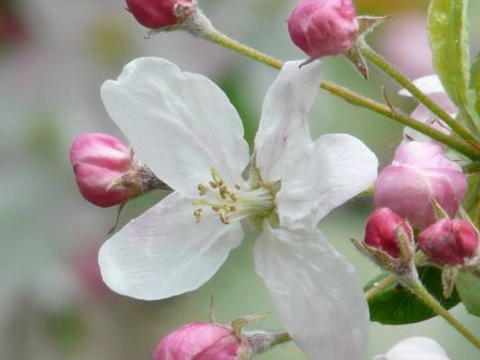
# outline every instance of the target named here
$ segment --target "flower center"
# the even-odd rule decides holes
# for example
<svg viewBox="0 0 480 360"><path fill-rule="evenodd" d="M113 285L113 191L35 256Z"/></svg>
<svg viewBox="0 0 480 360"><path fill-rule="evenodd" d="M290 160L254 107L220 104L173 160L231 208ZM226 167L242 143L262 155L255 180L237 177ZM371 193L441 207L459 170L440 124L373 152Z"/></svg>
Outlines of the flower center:
<svg viewBox="0 0 480 360"><path fill-rule="evenodd" d="M220 219L224 224L228 224L232 221L239 220L247 217L252 219L268 217L275 209L274 196L270 190L261 186L254 189L237 184L232 187L225 183L213 167L210 170L212 179L207 185L199 183L198 188L200 198L191 203L194 205L206 206L218 214ZM195 210L194 215L197 223L201 221L202 214L204 209L201 207Z"/></svg>

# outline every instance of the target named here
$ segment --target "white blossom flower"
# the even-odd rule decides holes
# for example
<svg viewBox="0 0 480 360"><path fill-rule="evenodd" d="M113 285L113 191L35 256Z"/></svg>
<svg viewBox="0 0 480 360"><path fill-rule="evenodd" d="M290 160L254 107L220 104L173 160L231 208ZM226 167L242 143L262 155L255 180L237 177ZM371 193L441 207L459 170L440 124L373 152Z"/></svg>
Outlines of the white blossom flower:
<svg viewBox="0 0 480 360"><path fill-rule="evenodd" d="M398 343L385 354L376 356L373 360L450 360L444 349L435 341L426 337L413 337L404 340Z"/></svg>
<svg viewBox="0 0 480 360"><path fill-rule="evenodd" d="M250 157L240 118L224 93L210 80L200 75L180 71L174 64L158 58L139 58L127 64L117 81L107 81L102 88L102 97L109 114L129 139L137 155L155 174L175 191L126 226L103 245L99 259L104 280L114 291L136 298L149 300L166 298L196 289L211 278L225 260L230 250L240 244L244 234L239 220L246 219L262 232L254 250L256 270L266 283L285 328L301 348L313 359L356 360L364 355L367 343L368 311L360 283L352 265L330 245L316 228L317 223L333 209L372 185L376 176L377 158L359 139L343 134L325 135L312 142L306 116L313 103L321 77L320 64L316 62L299 68L301 61L287 63L266 95L250 168L250 177L246 181L242 175L249 163ZM352 339L348 344L342 340L347 337Z"/></svg>
<svg viewBox="0 0 480 360"><path fill-rule="evenodd" d="M420 90L427 95L452 117L455 118L457 114L458 110L454 103L450 99L446 93L442 84L436 73L415 79L412 83ZM427 108L423 104L419 104L411 114L412 118L428 125L437 130L446 134L450 134L450 128ZM420 132L406 126L403 133L404 141L409 141L434 142L434 140ZM407 89L402 89L399 93L400 95L408 97L413 97Z"/></svg>

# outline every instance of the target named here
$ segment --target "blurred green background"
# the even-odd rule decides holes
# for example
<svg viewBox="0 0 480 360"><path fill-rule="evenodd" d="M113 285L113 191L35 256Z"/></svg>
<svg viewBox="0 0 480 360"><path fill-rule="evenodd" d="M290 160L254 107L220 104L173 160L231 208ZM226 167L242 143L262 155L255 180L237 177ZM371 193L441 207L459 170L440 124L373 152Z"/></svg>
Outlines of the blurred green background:
<svg viewBox="0 0 480 360"><path fill-rule="evenodd" d="M148 40L142 38L147 32L125 10L123 0L0 0L0 105L1 113L0 152L1 194L0 217L0 360L92 359L115 360L150 359L159 339L174 328L194 320L206 320L210 295L214 295L216 321L226 323L234 316L270 310L270 315L254 327L274 331L281 329L265 287L254 272L251 252L255 237L254 232L235 250L214 278L197 291L163 301L141 302L114 294L102 284L96 263L96 254L116 216L116 209L99 209L87 203L78 192L68 158L69 147L75 137L85 132L107 132L120 137L120 132L107 117L99 95L99 87L107 78L116 78L125 63L138 56L160 56L175 62L183 69L205 74L222 86L244 119L248 140L253 139L264 93L275 77L276 71L182 32L160 34ZM281 59L295 59L305 57L289 40L285 24L295 0L201 0L201 5L218 29L235 38ZM425 24L427 1L409 0L357 0L358 14L391 15L391 19L368 38L372 45L413 78L432 73L431 56L428 49ZM388 162L401 138L401 127L387 119L349 105L325 93L320 93L310 119L315 136L327 132L348 132L360 138L376 152L383 166ZM478 352L440 318L418 324L394 327L372 324L369 357L384 352L397 342L409 336L429 336L441 343L454 360L478 360ZM378 271L354 250L349 238L361 239L365 220L372 208L371 199L355 200L335 211L320 224L328 239L353 262L365 282ZM377 99L381 99L381 86L385 85L391 101L407 110L414 108L413 102L396 96L399 87L372 69L371 81L364 82L343 58L328 58L324 60L326 78ZM153 194L129 203L120 218L123 224L156 202L163 194ZM293 344L287 344L257 358L294 360L307 359ZM476 333L480 335L480 320L467 315L460 304L452 312ZM472 53L477 53L480 46L480 23L472 20ZM471 20L480 16L480 2L472 1Z"/></svg>

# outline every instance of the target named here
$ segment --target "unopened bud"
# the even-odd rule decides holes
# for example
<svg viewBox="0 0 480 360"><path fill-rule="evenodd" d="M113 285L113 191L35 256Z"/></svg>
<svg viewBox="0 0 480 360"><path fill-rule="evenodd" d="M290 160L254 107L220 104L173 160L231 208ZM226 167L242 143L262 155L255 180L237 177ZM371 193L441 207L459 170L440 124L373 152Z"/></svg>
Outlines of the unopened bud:
<svg viewBox="0 0 480 360"><path fill-rule="evenodd" d="M237 338L235 334L231 328L223 325L198 322L194 322L183 326L171 333L160 342L157 347L154 354L154 360L236 360L244 350L241 340Z"/></svg>
<svg viewBox="0 0 480 360"><path fill-rule="evenodd" d="M105 207L117 205L152 189L166 187L147 167L136 160L132 150L116 138L107 134L97 133L88 133L77 138L72 145L70 152L70 160L74 170L79 190L86 200L98 206Z"/></svg>
<svg viewBox="0 0 480 360"><path fill-rule="evenodd" d="M183 326L166 336L158 345L154 354L154 360L247 360L258 354L268 350L275 345L291 339L287 333L270 333L262 331L244 332L243 327L259 319L259 317L255 315L235 319L230 326L212 323L205 323L197 321Z"/></svg>
<svg viewBox="0 0 480 360"><path fill-rule="evenodd" d="M292 41L309 56L313 59L328 55L338 55L343 53L350 49L354 42L359 32L359 27L354 6L351 0L304 0L297 5L294 9L288 20L288 28Z"/></svg>
<svg viewBox="0 0 480 360"><path fill-rule="evenodd" d="M412 231L406 221L388 208L379 208L371 215L367 221L365 233L364 243L370 247L381 251L387 254L393 259L400 257L401 251L400 243L398 238L400 230L403 230L410 242L412 241Z"/></svg>
<svg viewBox="0 0 480 360"><path fill-rule="evenodd" d="M443 219L429 226L420 233L418 239L420 249L424 252L427 257L436 263L443 265L464 265L467 259L473 258L477 254L479 243L478 234L475 228L469 222L458 219Z"/></svg>
<svg viewBox="0 0 480 360"><path fill-rule="evenodd" d="M437 144L413 141L399 145L395 154L393 162L380 173L375 184L374 200L377 207L388 207L402 217L406 219L415 227L422 229L437 221L436 206L440 207L449 217L454 217L467 190L467 179L460 166L445 157L443 148Z"/></svg>
<svg viewBox="0 0 480 360"><path fill-rule="evenodd" d="M189 5L193 3L193 0L126 0L128 12L129 10L137 21L142 25L150 29L157 29L178 24L179 20L173 8L178 5Z"/></svg>

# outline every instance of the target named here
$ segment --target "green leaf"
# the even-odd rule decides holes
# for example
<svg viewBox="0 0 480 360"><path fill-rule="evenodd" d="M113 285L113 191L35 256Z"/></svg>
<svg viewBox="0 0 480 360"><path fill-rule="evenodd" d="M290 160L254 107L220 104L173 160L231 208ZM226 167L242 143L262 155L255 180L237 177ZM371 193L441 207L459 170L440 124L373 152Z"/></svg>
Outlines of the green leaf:
<svg viewBox="0 0 480 360"><path fill-rule="evenodd" d="M480 224L480 174L476 172L468 176L468 188L469 190L462 203L462 206L469 216L472 221L476 224Z"/></svg>
<svg viewBox="0 0 480 360"><path fill-rule="evenodd" d="M370 312L370 320L385 324L395 325L415 323L429 319L437 315L431 309L426 306L414 295L399 284L395 283L368 300ZM430 267L419 268L420 279L426 287L429 292L438 299L444 308L448 309L452 308L461 301L455 290L449 299L443 298L442 291L441 273L439 269ZM371 288L374 284L387 275L383 274L366 285L365 291Z"/></svg>
<svg viewBox="0 0 480 360"><path fill-rule="evenodd" d="M471 66L470 73L470 82L469 87L472 89L478 89L480 84L480 51L477 55L476 59L474 61Z"/></svg>
<svg viewBox="0 0 480 360"><path fill-rule="evenodd" d="M468 272L460 273L456 280L455 285L457 291L468 312L473 315L480 317L480 273L477 271L473 272Z"/></svg>
<svg viewBox="0 0 480 360"><path fill-rule="evenodd" d="M479 53L476 58L471 67L470 72L470 83L469 87L470 87L472 93L474 106L477 113L478 114L480 114L480 53Z"/></svg>
<svg viewBox="0 0 480 360"><path fill-rule="evenodd" d="M428 16L428 27L430 44L432 49L435 69L446 91L454 102L460 107L464 109L468 109L469 97L470 63L468 37L469 27L467 16L467 10L468 0L431 0Z"/></svg>

